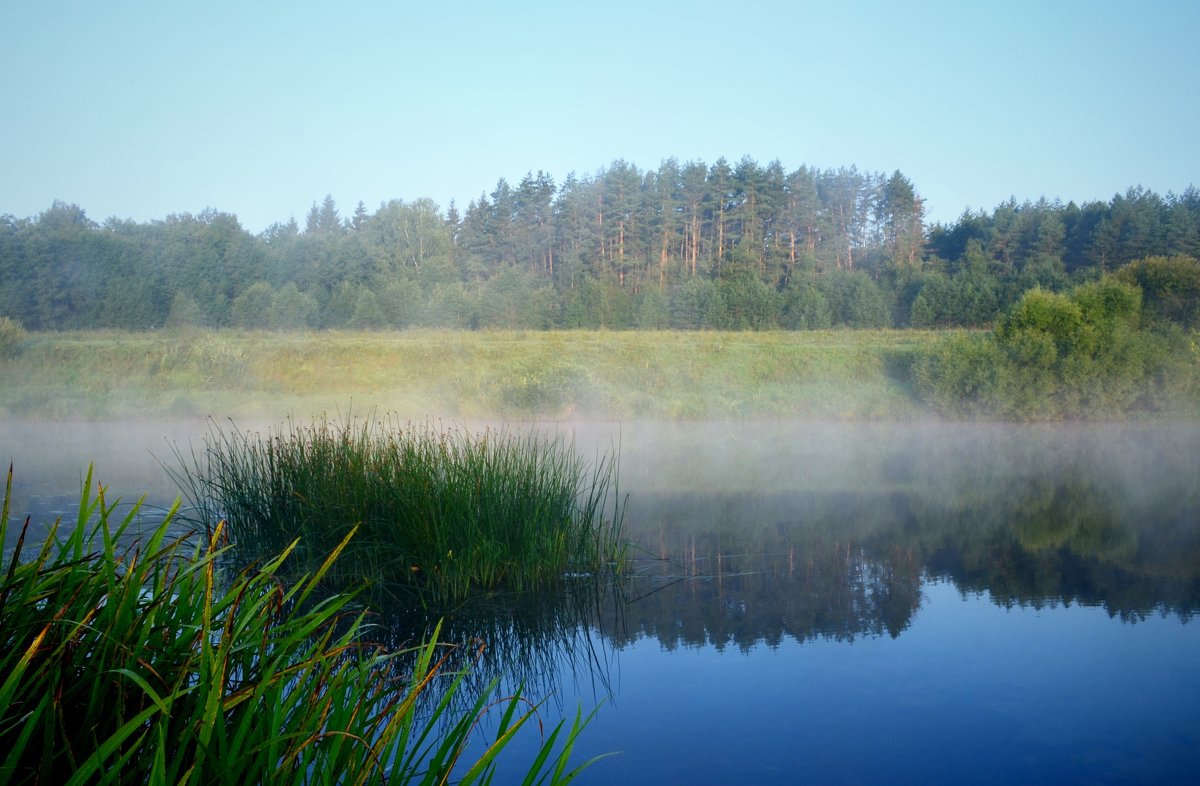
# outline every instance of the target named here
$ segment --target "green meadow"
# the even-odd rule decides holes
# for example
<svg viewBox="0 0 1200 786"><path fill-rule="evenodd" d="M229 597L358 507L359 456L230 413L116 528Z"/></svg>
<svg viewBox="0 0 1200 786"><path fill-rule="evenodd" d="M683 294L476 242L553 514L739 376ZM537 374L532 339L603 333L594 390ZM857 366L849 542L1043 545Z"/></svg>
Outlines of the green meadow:
<svg viewBox="0 0 1200 786"><path fill-rule="evenodd" d="M433 331L292 333L249 331L30 333L20 353L1 362L0 415L56 419L96 419L202 415L278 418L377 409L415 418L586 417L609 419L814 418L917 418L931 414L911 389L909 369L917 353L939 340L937 331L832 330L787 332Z"/></svg>

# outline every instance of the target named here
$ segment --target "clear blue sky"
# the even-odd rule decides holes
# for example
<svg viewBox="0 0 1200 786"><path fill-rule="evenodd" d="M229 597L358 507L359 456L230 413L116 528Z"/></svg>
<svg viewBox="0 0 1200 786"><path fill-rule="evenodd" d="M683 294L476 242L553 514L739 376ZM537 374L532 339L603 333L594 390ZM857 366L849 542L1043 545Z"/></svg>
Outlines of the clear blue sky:
<svg viewBox="0 0 1200 786"><path fill-rule="evenodd" d="M35 216L57 199L79 204L98 222L112 216L143 221L211 207L236 214L252 233L304 213L328 192L346 215L360 199L373 211L383 199L432 197L443 209L453 197L462 207L504 177L515 183L528 171L545 170L560 184L569 171L588 175L619 157L647 170L666 158L779 160L785 168L855 166L867 172L901 171L915 183L933 221L953 222L966 207L990 209L1005 199L1105 200L1135 184L1166 194L1200 182L1200 2L1075 0L903 2L622 2L247 2L10 2L0 7L0 214Z"/></svg>

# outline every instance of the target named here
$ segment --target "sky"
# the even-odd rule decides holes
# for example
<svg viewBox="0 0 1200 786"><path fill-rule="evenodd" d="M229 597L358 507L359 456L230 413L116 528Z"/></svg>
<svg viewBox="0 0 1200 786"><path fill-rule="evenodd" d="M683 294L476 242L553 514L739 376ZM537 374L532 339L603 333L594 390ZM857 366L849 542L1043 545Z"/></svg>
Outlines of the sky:
<svg viewBox="0 0 1200 786"><path fill-rule="evenodd" d="M461 210L505 177L511 184L541 169L561 184L567 175L589 176L618 159L653 170L665 159L779 161L785 169L854 167L873 174L900 171L913 182L933 222L951 223L967 209L990 210L1005 200L1105 201L1135 185L1166 195L1200 184L1200 1L1035 0L922 2L762 1L422 2L82 2L46 0L0 5L0 214L34 217L58 200L79 205L98 223L112 217L143 222L211 208L234 214L253 234L293 217L302 224L310 205L331 194L344 216L361 200L371 212L385 200L431 198L444 210L453 198Z"/></svg>

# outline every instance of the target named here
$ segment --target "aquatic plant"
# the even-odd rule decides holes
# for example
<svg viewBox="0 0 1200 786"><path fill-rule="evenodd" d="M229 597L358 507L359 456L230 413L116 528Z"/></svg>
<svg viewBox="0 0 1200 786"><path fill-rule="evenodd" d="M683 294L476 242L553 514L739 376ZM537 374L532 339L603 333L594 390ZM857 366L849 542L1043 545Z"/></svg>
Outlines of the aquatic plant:
<svg viewBox="0 0 1200 786"><path fill-rule="evenodd" d="M277 574L294 543L256 569L224 577L221 570L223 525L218 524L205 540L172 535L175 511L143 539L131 530L137 507L119 519L102 486L93 497L89 470L74 528L57 520L27 560L22 553L32 532L26 519L0 584L0 782L8 784L171 783L409 783L488 782L497 756L530 719L539 728L538 707L520 695L498 697L495 682L461 702L464 672L448 673L442 648L430 641L403 656L366 643L365 617L350 615L350 595L323 597L314 591L355 534L352 527L311 575L286 587ZM568 726L564 720L544 737L525 782L569 783L582 768L568 766L572 746L587 720L578 713ZM481 718L492 708L499 716L492 741L475 762L459 761ZM7 543L11 466L0 521L0 542Z"/></svg>
<svg viewBox="0 0 1200 786"><path fill-rule="evenodd" d="M202 453L183 460L177 478L198 509L227 521L232 539L243 559L255 559L299 538L294 554L300 569L311 572L352 528L359 531L328 578L356 583L364 578L377 585L388 582L414 587L429 600L460 598L475 590L543 588L558 585L566 576L619 569L625 550L621 538L622 504L615 494L616 456L610 453L589 465L560 436L544 437L532 431L522 435L491 429L475 434L463 428L346 417L342 423L321 419L304 426L290 422L266 435L212 426Z"/></svg>

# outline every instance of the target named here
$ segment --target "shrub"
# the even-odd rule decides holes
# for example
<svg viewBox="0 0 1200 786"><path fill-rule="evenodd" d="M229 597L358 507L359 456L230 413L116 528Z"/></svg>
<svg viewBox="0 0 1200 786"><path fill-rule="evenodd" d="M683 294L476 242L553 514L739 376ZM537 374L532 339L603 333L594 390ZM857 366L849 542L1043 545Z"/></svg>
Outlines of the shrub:
<svg viewBox="0 0 1200 786"><path fill-rule="evenodd" d="M317 327L319 316L319 306L315 298L308 294L300 291L294 282L289 282L272 295L267 316L268 327L277 330L306 330Z"/></svg>
<svg viewBox="0 0 1200 786"><path fill-rule="evenodd" d="M1119 270L1115 275L1121 281L1139 286L1143 291L1146 310L1149 317L1161 321L1172 322L1187 328L1200 328L1200 261L1190 256L1179 255L1170 257L1155 256L1136 261Z"/></svg>
<svg viewBox="0 0 1200 786"><path fill-rule="evenodd" d="M914 383L924 399L939 411L960 416L975 416L998 413L1002 405L1005 382L1005 358L991 335L954 332L915 358L912 368Z"/></svg>
<svg viewBox="0 0 1200 786"><path fill-rule="evenodd" d="M7 317L0 317L0 359L12 358L18 356L22 351L27 338L27 333L20 321Z"/></svg>
<svg viewBox="0 0 1200 786"><path fill-rule="evenodd" d="M193 298L182 292L176 292L173 298L163 326L172 330L183 330L189 328L203 327L207 324L207 320L201 308Z"/></svg>
<svg viewBox="0 0 1200 786"><path fill-rule="evenodd" d="M250 329L262 329L268 327L268 323L274 292L270 284L260 281L251 285L235 297L231 305L230 320L233 326Z"/></svg>
<svg viewBox="0 0 1200 786"><path fill-rule="evenodd" d="M1138 288L1111 277L1079 286L1068 295L1036 289L1026 292L1001 320L991 334L970 339L951 336L914 363L914 381L920 394L938 409L947 413L1040 420L1061 418L1123 416L1141 408L1161 406L1180 399L1180 392L1192 389L1186 363L1178 360L1182 353L1163 335L1140 329L1141 293Z"/></svg>
<svg viewBox="0 0 1200 786"><path fill-rule="evenodd" d="M586 370L578 365L561 362L539 362L523 363L512 369L499 383L498 398L503 408L513 413L528 415L555 415L570 409L587 396L588 383Z"/></svg>
<svg viewBox="0 0 1200 786"><path fill-rule="evenodd" d="M829 328L833 322L828 302L818 289L807 280L797 276L784 292L780 323L780 327L787 330L820 329Z"/></svg>

